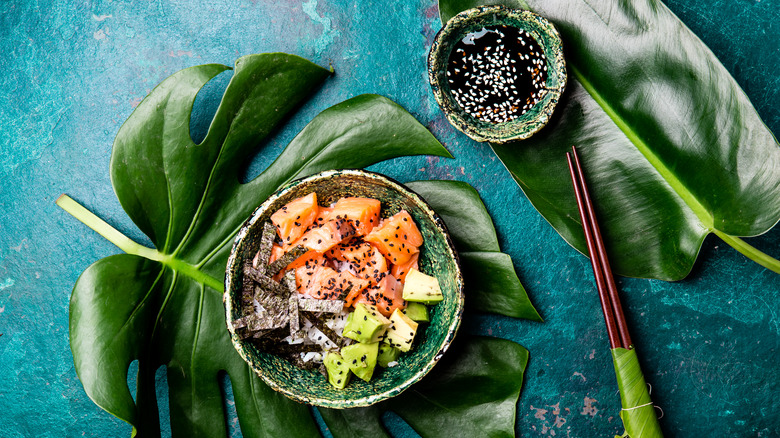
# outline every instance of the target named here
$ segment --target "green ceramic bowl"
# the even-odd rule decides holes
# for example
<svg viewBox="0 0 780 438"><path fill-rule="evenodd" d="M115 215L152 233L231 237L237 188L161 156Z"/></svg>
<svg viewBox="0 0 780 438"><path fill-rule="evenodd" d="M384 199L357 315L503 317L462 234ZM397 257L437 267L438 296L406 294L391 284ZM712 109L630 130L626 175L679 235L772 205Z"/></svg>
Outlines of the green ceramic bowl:
<svg viewBox="0 0 780 438"><path fill-rule="evenodd" d="M464 304L462 276L457 255L444 223L421 197L399 183L379 174L360 170L331 170L293 182L280 190L259 206L237 234L227 266L224 300L227 326L233 344L240 355L269 386L296 401L331 408L367 406L397 395L427 374L448 348L459 326ZM378 366L370 383L354 377L346 388L341 390L332 387L324 376L316 371L302 370L281 357L261 351L252 344L239 339L231 322L240 316L240 296L242 288L242 264L245 259L253 256L258 248L263 222L269 220L271 214L290 201L315 191L321 205L328 205L345 196L371 197L382 201L382 216L387 217L403 209L407 210L416 222L424 238L419 260L420 271L438 277L444 297L442 302L430 308L430 322L427 326L421 325L412 350L400 356L397 366L385 369Z"/></svg>
<svg viewBox="0 0 780 438"><path fill-rule="evenodd" d="M549 120L566 85L567 76L561 39L555 27L546 19L530 11L512 9L501 6L484 6L461 12L448 21L436 36L429 54L429 79L435 98L451 124L470 137L478 141L488 141L496 143L505 143L528 138L542 128ZM467 113L455 100L450 89L446 74L448 61L455 45L469 33L476 32L488 27L501 25L511 26L528 32L543 50L547 61L547 76L544 86L547 91L538 103L532 106L525 114L507 122L499 123L486 122Z"/></svg>

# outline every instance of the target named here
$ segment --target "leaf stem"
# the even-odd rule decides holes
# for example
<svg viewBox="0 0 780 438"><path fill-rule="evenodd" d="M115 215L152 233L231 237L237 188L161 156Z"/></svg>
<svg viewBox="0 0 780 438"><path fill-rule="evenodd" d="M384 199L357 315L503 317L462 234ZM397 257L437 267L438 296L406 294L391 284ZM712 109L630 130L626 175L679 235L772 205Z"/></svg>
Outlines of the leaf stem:
<svg viewBox="0 0 780 438"><path fill-rule="evenodd" d="M223 283L200 270L196 267L184 261L160 252L155 249L146 247L135 242L120 232L74 200L63 193L55 203L64 210L128 254L135 255L151 260L159 262L221 293L225 291Z"/></svg>
<svg viewBox="0 0 780 438"><path fill-rule="evenodd" d="M732 236L713 228L713 233L720 237L723 241L750 259L770 270L777 273L780 273L780 261L755 248L740 238Z"/></svg>

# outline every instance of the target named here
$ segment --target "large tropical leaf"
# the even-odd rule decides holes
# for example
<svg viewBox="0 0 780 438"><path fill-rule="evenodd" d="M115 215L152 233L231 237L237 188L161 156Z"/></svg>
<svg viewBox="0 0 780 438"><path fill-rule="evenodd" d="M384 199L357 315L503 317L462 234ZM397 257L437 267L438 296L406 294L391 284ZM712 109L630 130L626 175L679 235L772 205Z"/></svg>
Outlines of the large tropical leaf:
<svg viewBox="0 0 780 438"><path fill-rule="evenodd" d="M123 208L154 243L156 250L136 244L66 196L59 198L58 204L127 252L97 261L78 278L71 298L70 339L76 370L88 395L99 406L131 424L140 436L160 436L154 377L159 366L167 367L172 434L184 437L218 437L227 435L219 373L225 370L230 378L241 429L245 436L310 436L318 432L308 409L274 392L259 380L231 346L226 328L221 297L226 259L235 234L252 210L285 182L333 167L362 167L396 156L418 154L450 155L442 145L406 111L384 97L364 94L330 108L315 117L262 174L249 183L239 184L240 168L264 136L324 80L330 72L300 58L280 53L241 57L203 143L193 144L189 129L190 112L197 93L208 80L229 68L218 65L203 65L180 71L158 85L123 125L115 141L111 165L112 182ZM490 228L485 241L492 242L496 235L478 197L472 196L466 203L480 215L476 225ZM512 304L492 309L507 314L527 313L530 302L514 298ZM137 388L135 402L127 386L128 366L138 359ZM521 383L523 367L503 368L496 368ZM496 271L498 276L513 277L511 262ZM469 192L460 184L449 190L443 182L440 193ZM499 353L495 342L483 348L485 357ZM453 218L455 231L467 227ZM503 255L488 242L492 254ZM516 395L507 393L505 400L516 400ZM478 421L478 417L464 417L464 421Z"/></svg>
<svg viewBox="0 0 780 438"><path fill-rule="evenodd" d="M767 129L741 89L708 48L659 0L533 0L507 2L511 7L521 5L549 18L561 32L570 76L568 88L550 124L528 141L492 147L536 208L568 242L584 253L585 247L564 155L571 145L577 145L597 208L615 271L624 275L672 280L684 278L691 269L703 241L709 233L715 233L731 245L763 265L780 272L780 262L760 253L735 236L753 236L766 232L780 219L780 149L773 134ZM481 1L440 0L443 22L462 9L485 3Z"/></svg>

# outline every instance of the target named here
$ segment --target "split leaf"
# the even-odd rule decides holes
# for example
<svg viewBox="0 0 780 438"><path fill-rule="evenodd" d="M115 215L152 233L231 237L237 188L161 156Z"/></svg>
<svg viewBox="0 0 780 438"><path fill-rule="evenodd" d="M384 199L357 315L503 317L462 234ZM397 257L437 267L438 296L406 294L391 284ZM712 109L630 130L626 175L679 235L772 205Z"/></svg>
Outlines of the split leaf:
<svg viewBox="0 0 780 438"><path fill-rule="evenodd" d="M70 340L76 371L88 395L100 407L132 425L135 434L146 437L161 435L155 389L155 372L163 365L167 372L172 434L181 437L226 437L227 431L219 373L226 372L230 379L242 434L248 437L279 436L308 437L319 433L308 409L271 390L252 371L233 348L225 325L222 295L226 263L235 234L254 209L283 184L326 169L363 167L394 157L419 154L450 156L444 147L405 110L382 96L362 95L333 106L315 117L260 176L242 185L238 175L264 137L322 83L330 72L298 57L284 54L261 54L238 58L235 70L204 140L196 145L190 137L189 124L194 98L206 82L229 67L218 65L202 65L183 70L166 79L145 98L121 128L114 143L111 164L111 181L124 210L155 245L155 249L138 245L64 194L56 203L127 253L101 259L86 269L75 284L70 304ZM511 391L497 395L477 389L470 392L478 400L497 397L513 407L518 395ZM126 384L129 365L139 361L135 402ZM478 343L468 347L488 360L499 351ZM505 369L519 390L523 368ZM464 408L462 422L487 422ZM513 425L513 416L499 420L495 427L505 428L507 420ZM492 230L492 223L483 217L480 227ZM497 246L489 243L492 253L499 254ZM453 372L451 379L459 378L461 371ZM454 220L453 229L464 228ZM494 239L494 230L486 239Z"/></svg>
<svg viewBox="0 0 780 438"><path fill-rule="evenodd" d="M547 127L529 139L513 144L491 146L534 206L570 245L585 253L585 243L564 155L575 144L579 151L615 273L629 276L675 280L684 278L692 268L705 237L712 232L751 259L779 273L780 263L734 236L754 236L766 232L780 220L780 147L734 79L706 46L659 0L616 1L612 0L531 0L527 1L491 2L529 9L551 20L561 33L569 75L568 87ZM462 10L485 3L479 0L440 0L442 22Z"/></svg>

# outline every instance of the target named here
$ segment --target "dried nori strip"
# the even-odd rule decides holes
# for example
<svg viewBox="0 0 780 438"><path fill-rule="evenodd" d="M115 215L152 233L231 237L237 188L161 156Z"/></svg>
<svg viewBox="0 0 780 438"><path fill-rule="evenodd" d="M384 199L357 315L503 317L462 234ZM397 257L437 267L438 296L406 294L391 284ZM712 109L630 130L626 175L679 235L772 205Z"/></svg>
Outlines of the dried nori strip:
<svg viewBox="0 0 780 438"><path fill-rule="evenodd" d="M298 293L294 293L289 296L288 302L288 310L290 331L290 335L293 336L300 330L300 323L298 305Z"/></svg>
<svg viewBox="0 0 780 438"><path fill-rule="evenodd" d="M241 309L242 314L246 315L251 313L253 310L252 302L254 294L254 289L255 283L250 279L246 275L242 279ZM247 261L244 266L251 266L251 262Z"/></svg>
<svg viewBox="0 0 780 438"><path fill-rule="evenodd" d="M260 247L253 261L253 267L262 273L266 273L272 250L274 240L276 236L276 228L269 222L263 222L263 229L261 237ZM274 271L271 275L275 275Z"/></svg>
<svg viewBox="0 0 780 438"><path fill-rule="evenodd" d="M286 299L289 292L288 288L275 281L270 277L256 269L250 265L244 265L244 271L245 281L247 277L253 281L257 282L262 288L274 294L281 295Z"/></svg>
<svg viewBox="0 0 780 438"><path fill-rule="evenodd" d="M315 315L308 314L303 317L311 322L314 327L315 327L332 342L338 346L341 347L344 339L336 334L331 328L327 326L324 319Z"/></svg>
<svg viewBox="0 0 780 438"><path fill-rule="evenodd" d="M301 245L297 245L291 249L278 259L268 265L266 269L266 273L271 276L275 275L288 265L304 254L309 250Z"/></svg>
<svg viewBox="0 0 780 438"><path fill-rule="evenodd" d="M339 313L343 310L344 302L343 300L321 300L317 299L301 298L299 301L299 307L301 311L319 313L317 312L332 313Z"/></svg>
<svg viewBox="0 0 780 438"><path fill-rule="evenodd" d="M282 325L278 319L267 316L269 315L265 312L261 314L254 313L240 318L233 321L234 328L244 328L249 332L254 332L262 330L272 329L282 327L286 324L286 320Z"/></svg>
<svg viewBox="0 0 780 438"><path fill-rule="evenodd" d="M276 329L263 330L253 331L255 332L244 330L246 329L242 329L237 331L239 338L243 340L249 338L258 339L263 337L275 330Z"/></svg>
<svg viewBox="0 0 780 438"><path fill-rule="evenodd" d="M258 295L261 300L260 304L267 310L268 318L272 321L271 325L275 328L280 327L284 327L289 321L289 308L288 299L279 296L263 293L262 292Z"/></svg>
<svg viewBox="0 0 780 438"><path fill-rule="evenodd" d="M283 284L287 286L289 293L297 295L297 291L295 275L295 271L289 271L285 273L282 279Z"/></svg>

